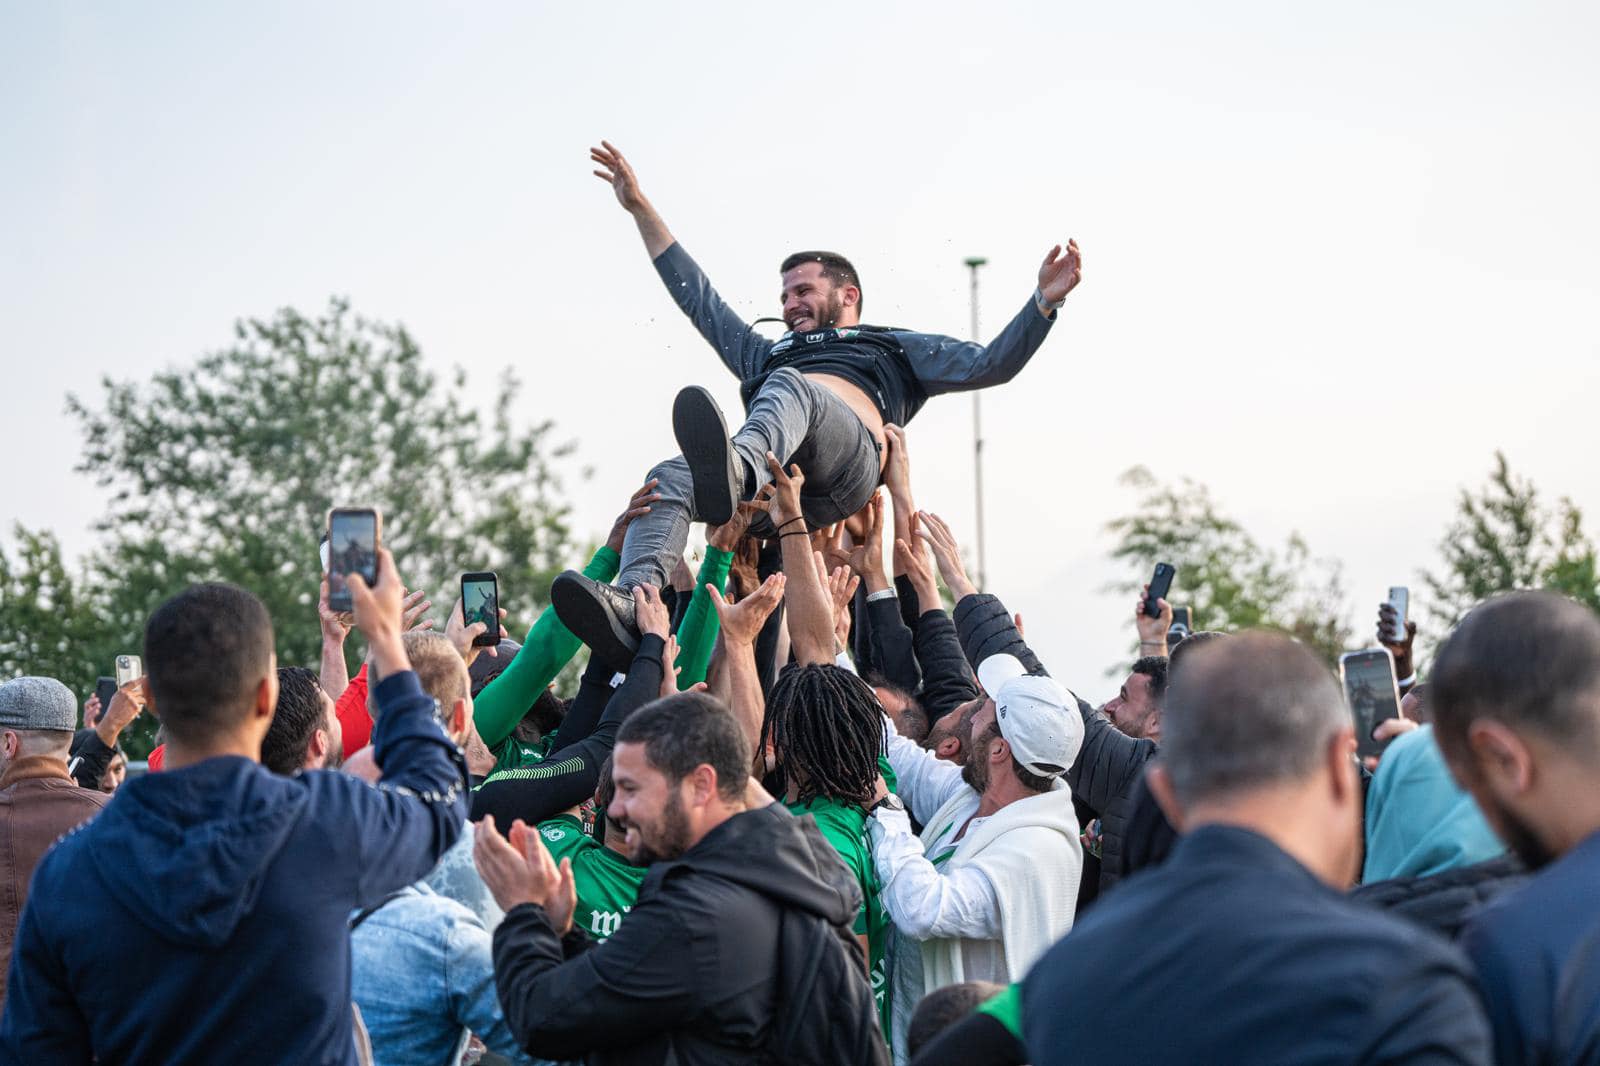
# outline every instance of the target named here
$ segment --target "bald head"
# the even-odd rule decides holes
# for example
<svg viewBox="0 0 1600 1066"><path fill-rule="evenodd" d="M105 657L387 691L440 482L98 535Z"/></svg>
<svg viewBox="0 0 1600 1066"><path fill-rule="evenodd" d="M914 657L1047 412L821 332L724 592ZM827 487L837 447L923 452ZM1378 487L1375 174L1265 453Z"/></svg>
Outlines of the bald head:
<svg viewBox="0 0 1600 1066"><path fill-rule="evenodd" d="M1184 656L1182 683L1168 689L1161 759L1178 800L1187 805L1228 798L1262 788L1309 780L1324 766L1330 740L1351 724L1342 693L1329 668L1304 647L1281 635L1253 631L1198 646Z"/></svg>

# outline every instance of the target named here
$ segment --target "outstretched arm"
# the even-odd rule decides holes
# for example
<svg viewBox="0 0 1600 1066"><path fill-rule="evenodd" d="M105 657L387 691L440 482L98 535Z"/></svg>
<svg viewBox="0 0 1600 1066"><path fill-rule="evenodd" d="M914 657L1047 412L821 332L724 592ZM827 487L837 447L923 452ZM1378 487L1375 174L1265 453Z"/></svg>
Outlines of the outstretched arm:
<svg viewBox="0 0 1600 1066"><path fill-rule="evenodd" d="M649 255L654 260L676 241L659 214L643 193L633 169L621 152L608 142L603 140L600 147L591 149L591 160L601 167L593 173L610 184L619 203L634 219Z"/></svg>
<svg viewBox="0 0 1600 1066"><path fill-rule="evenodd" d="M642 192L633 169L619 150L604 140L599 148L591 148L591 159L601 167L593 172L611 185L619 203L634 219L648 252L670 294L731 371L743 381L757 374L772 345L726 305L699 267L672 235L661 218Z"/></svg>
<svg viewBox="0 0 1600 1066"><path fill-rule="evenodd" d="M926 334L903 334L902 339L920 381L930 395L978 389L1009 382L1026 364L1045 339L1063 301L1081 278L1081 258L1075 241L1069 240L1065 248L1057 244L1047 255L1038 273L1038 288L1008 325L986 346L973 342Z"/></svg>

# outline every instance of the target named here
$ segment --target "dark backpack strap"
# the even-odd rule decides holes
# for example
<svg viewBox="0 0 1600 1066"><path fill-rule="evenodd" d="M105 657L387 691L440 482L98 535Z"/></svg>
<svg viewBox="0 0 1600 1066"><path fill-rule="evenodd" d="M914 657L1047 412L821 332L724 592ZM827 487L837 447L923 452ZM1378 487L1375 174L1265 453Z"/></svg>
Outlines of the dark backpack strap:
<svg viewBox="0 0 1600 1066"><path fill-rule="evenodd" d="M352 932L375 913L404 893L405 888L391 893L386 896L376 904L361 911L350 920L349 927Z"/></svg>

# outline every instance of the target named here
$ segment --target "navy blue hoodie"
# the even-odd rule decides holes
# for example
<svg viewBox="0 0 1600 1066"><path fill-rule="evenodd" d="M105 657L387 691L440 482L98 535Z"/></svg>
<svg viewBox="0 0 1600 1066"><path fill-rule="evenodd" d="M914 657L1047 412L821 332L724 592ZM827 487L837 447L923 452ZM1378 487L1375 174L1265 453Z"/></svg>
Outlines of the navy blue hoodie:
<svg viewBox="0 0 1600 1066"><path fill-rule="evenodd" d="M209 1064L231 1062L354 1064L348 915L423 877L458 837L466 815L466 769L458 750L443 733L413 672L388 676L374 691L380 714L373 737L385 782L376 788L338 772L316 771L285 779L242 757L222 757L127 782L98 817L64 838L41 860L20 925L0 1035L0 1063Z"/></svg>

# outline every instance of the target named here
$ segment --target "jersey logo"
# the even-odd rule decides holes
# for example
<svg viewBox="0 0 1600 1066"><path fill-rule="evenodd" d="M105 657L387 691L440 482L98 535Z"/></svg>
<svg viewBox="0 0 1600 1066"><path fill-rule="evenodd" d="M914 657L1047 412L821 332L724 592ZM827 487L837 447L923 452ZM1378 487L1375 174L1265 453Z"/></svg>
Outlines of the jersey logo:
<svg viewBox="0 0 1600 1066"><path fill-rule="evenodd" d="M564 828L553 826L544 828L540 830L541 835L547 840L554 842L559 842L565 839L567 834Z"/></svg>

